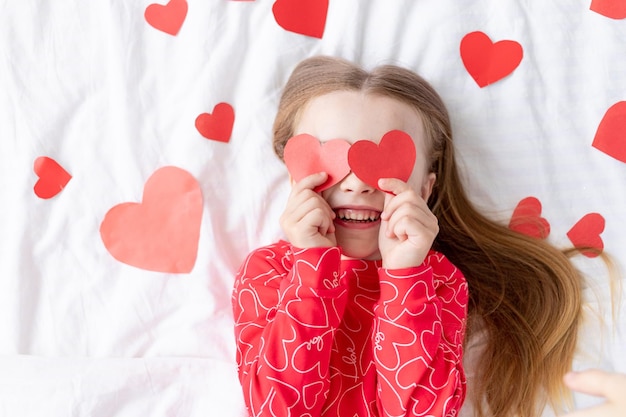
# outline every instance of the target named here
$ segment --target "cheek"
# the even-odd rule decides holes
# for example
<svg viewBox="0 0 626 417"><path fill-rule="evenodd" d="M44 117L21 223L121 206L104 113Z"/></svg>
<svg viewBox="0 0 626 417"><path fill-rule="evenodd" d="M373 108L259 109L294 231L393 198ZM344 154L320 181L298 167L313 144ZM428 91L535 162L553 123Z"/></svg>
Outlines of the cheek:
<svg viewBox="0 0 626 417"><path fill-rule="evenodd" d="M425 178L425 173L421 172L417 172L417 168L411 175L411 176L408 181L408 185L415 191L417 192L421 192L422 188Z"/></svg>
<svg viewBox="0 0 626 417"><path fill-rule="evenodd" d="M412 173L408 181L409 186L415 191L419 193L425 200L427 196L423 194L430 194L434 180L435 174L429 171L429 166L424 153L419 153L418 151L417 159Z"/></svg>
<svg viewBox="0 0 626 417"><path fill-rule="evenodd" d="M435 173L421 172L418 173L414 172L409 179L408 183L411 188L420 195L423 199L427 200L431 193L435 180Z"/></svg>
<svg viewBox="0 0 626 417"><path fill-rule="evenodd" d="M327 201L329 201L332 197L336 190L338 186L338 184L336 184L331 187L321 192L321 196Z"/></svg>
<svg viewBox="0 0 626 417"><path fill-rule="evenodd" d="M321 194L322 198L332 207L336 205L338 202L338 196L340 193L339 184L336 184L331 187L327 189L322 191Z"/></svg>

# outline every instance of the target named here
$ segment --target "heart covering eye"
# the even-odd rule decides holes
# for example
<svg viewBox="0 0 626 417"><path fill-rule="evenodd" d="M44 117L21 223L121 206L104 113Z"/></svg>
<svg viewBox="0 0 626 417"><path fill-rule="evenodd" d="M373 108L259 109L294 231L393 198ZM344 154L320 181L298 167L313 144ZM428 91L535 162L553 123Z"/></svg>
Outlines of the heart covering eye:
<svg viewBox="0 0 626 417"><path fill-rule="evenodd" d="M351 145L346 140L334 139L321 143L317 138L308 134L300 134L288 140L284 152L284 159L288 170L294 181L299 181L309 175L322 171L328 173L328 180L314 190L318 192L329 188L343 180L351 171L364 182L373 187L378 188L378 179L383 178L396 178L407 181L412 173L416 158L416 150L412 138L405 132L398 130L393 130L386 133L378 144L369 140L360 140Z"/></svg>
<svg viewBox="0 0 626 417"><path fill-rule="evenodd" d="M368 140L360 140L352 144L348 153L348 163L353 173L364 182L371 186L379 189L378 180L382 178L397 178L406 182L410 178L416 159L416 152L415 145L410 135L400 130L393 130L386 133L378 144Z"/></svg>
<svg viewBox="0 0 626 417"><path fill-rule="evenodd" d="M301 134L289 139L284 149L284 160L288 170L293 180L297 182L309 175L320 172L325 172L329 175L327 181L323 184L315 188L315 191L320 192L338 183L349 174L350 168L348 165L347 154L351 144L344 140L336 139L322 143L316 138L307 134Z"/></svg>

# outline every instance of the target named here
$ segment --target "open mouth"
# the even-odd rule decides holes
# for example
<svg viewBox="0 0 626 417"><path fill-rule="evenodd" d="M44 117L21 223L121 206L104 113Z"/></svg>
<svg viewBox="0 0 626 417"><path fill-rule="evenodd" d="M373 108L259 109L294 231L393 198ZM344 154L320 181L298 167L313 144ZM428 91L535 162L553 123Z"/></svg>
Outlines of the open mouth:
<svg viewBox="0 0 626 417"><path fill-rule="evenodd" d="M374 210L362 209L358 209L340 208L335 210L337 220L349 223L373 223L379 221L381 212Z"/></svg>

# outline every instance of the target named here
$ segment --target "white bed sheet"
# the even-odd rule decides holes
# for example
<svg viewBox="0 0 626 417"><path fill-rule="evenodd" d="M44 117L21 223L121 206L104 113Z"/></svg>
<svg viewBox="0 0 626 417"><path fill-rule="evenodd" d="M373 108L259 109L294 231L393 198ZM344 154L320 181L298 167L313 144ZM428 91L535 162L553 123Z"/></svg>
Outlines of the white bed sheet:
<svg viewBox="0 0 626 417"><path fill-rule="evenodd" d="M433 83L450 108L465 182L473 200L490 215L507 223L519 201L532 196L542 203L541 215L551 224L549 240L562 248L571 245L567 232L590 212L602 216L605 228L595 233L621 270L626 270L626 164L591 145L607 109L626 99L625 20L597 13L604 1L543 2L479 0L467 4L449 0L400 1L374 0L329 1L322 38L295 33L281 26L272 12L273 1L190 0L179 31L169 35L146 22L151 1L3 0L0 7L0 414L9 416L204 416L239 417L245 414L236 375L230 294L235 272L247 253L282 236L277 222L289 189L286 171L270 150L271 126L281 88L293 67L303 58L317 54L338 55L365 64L395 63L415 69ZM100 230L107 215L121 203L141 203L146 181L163 167L168 174L188 174L190 190L201 193L201 221L194 226L199 238L185 252L187 268L181 273L147 270L145 256L138 266L119 261L106 247ZM626 314L609 308L609 278L599 259L580 257L575 262L589 275L589 321L581 333L581 348L574 367L596 366L626 373ZM480 88L463 65L459 47L465 34L481 30L494 41L515 40L523 49L523 59L510 75ZM233 132L222 141L205 138L195 125L200 114L215 114L218 103L228 103L234 110ZM36 159L48 156L72 176L50 199L37 196ZM621 112L610 129L613 154L626 149L626 117ZM133 242L154 261L150 238L140 241ZM579 405L595 403L594 399L576 396ZM113 240L124 241L125 228Z"/></svg>

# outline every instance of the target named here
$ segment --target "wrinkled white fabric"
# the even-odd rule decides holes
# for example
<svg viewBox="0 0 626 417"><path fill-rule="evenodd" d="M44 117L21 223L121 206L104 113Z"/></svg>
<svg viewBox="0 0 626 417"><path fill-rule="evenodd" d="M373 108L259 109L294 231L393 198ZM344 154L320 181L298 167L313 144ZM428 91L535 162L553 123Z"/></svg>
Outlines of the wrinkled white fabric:
<svg viewBox="0 0 626 417"><path fill-rule="evenodd" d="M626 245L623 222L626 205L626 165L591 147L598 124L609 107L626 98L626 62L623 58L626 24L589 10L589 2L525 2L429 0L423 1L349 0L331 1L322 40L289 32L278 25L272 14L272 1L189 0L187 17L176 37L159 31L145 22L144 13L151 1L3 0L0 9L0 414L26 417L171 415L241 417L243 402L236 378L235 351L230 296L236 270L251 250L281 238L278 220L290 189L286 170L271 150L271 128L281 88L292 68L303 58L316 54L339 55L370 67L387 62L410 67L432 82L448 105L455 131L458 154L469 196L488 214L507 223L517 203L529 195L539 199L551 228L549 239L557 246L570 246L566 232L587 213L599 213L606 219L603 244L625 271ZM117 261L106 249L98 231L107 211L120 203L141 201L144 185L152 173L162 166L175 166L190 172L202 190L204 206L196 262L188 275L152 272ZM510 76L481 89L463 67L458 47L464 35L478 29L495 40L510 39L521 43L525 57ZM588 325L583 330L577 368L593 363L606 369L625 371L625 313L614 316L601 312L606 326ZM32 165L38 156L52 157L73 176L62 192L50 199L37 198L33 189L38 179ZM235 110L235 122L229 143L208 140L193 125L199 114L212 112L218 102L229 102ZM607 276L598 259L578 258L577 263L589 275L590 287L604 294L600 305L606 309Z"/></svg>

